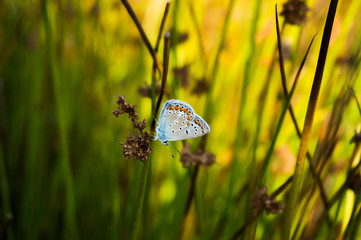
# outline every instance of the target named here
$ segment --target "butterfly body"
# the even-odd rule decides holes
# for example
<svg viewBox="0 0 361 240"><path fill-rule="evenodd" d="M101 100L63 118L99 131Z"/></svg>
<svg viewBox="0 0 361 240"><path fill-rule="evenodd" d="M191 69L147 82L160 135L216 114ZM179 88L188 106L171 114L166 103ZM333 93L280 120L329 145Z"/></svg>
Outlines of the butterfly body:
<svg viewBox="0 0 361 240"><path fill-rule="evenodd" d="M173 141L189 139L198 137L206 135L210 132L210 128L206 121L196 114L191 106L183 101L177 100L172 99L165 102L162 108L159 116L158 125L156 129L156 133L155 140L158 139L163 143L161 144L167 145L169 141Z"/></svg>

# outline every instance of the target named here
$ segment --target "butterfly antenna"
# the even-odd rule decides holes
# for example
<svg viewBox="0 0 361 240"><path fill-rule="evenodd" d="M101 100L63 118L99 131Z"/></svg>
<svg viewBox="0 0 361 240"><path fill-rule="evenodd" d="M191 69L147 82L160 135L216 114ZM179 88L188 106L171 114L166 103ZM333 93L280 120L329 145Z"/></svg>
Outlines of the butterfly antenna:
<svg viewBox="0 0 361 240"><path fill-rule="evenodd" d="M153 118L158 125L159 125L159 123L155 117L153 115Z"/></svg>
<svg viewBox="0 0 361 240"><path fill-rule="evenodd" d="M173 144L169 144L171 152L172 158L174 159L175 158L173 154L172 145Z"/></svg>
<svg viewBox="0 0 361 240"><path fill-rule="evenodd" d="M179 154L181 154L181 152L175 147L174 147Z"/></svg>

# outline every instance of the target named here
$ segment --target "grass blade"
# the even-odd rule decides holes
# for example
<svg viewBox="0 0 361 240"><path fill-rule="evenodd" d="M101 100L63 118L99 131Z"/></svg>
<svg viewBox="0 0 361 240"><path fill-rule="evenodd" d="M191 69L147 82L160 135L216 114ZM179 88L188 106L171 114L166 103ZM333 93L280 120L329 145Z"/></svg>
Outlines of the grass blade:
<svg viewBox="0 0 361 240"><path fill-rule="evenodd" d="M304 161L307 151L309 140L311 135L313 120L323 75L331 33L338 3L338 0L331 0L324 31L316 70L312 88L307 111L299 150L296 162L296 165L294 173L294 177L290 191L290 197L287 202L286 206L285 217L285 222L283 232L283 239L289 239L294 218L299 191L301 186Z"/></svg>
<svg viewBox="0 0 361 240"><path fill-rule="evenodd" d="M277 124L276 130L271 144L264 161L260 175L260 179L258 183L259 186L264 184L264 180L265 174L271 159L275 146L277 139L283 124L284 119L288 109L289 109L290 103L299 79L300 74L302 70L313 42L315 37L313 37L309 45L305 55L303 59L296 75L295 80L293 84L290 92L286 100L286 102L282 110L279 120ZM281 75L285 82L285 75L284 68L282 51L282 47L278 22L277 8L277 4L276 7L276 22L278 42L280 67Z"/></svg>

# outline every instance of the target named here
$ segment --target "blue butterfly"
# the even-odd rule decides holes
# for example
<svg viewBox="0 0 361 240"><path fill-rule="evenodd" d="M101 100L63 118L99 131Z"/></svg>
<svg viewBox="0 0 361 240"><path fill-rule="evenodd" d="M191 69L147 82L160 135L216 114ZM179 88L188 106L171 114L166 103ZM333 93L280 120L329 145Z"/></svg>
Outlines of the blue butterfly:
<svg viewBox="0 0 361 240"><path fill-rule="evenodd" d="M183 101L177 100L172 99L165 102L161 110L158 121L158 125L156 129L156 135L154 140L158 139L163 143L161 144L167 145L169 141L173 141L189 139L198 137L206 135L210 132L210 128L206 121L196 114L191 106Z"/></svg>

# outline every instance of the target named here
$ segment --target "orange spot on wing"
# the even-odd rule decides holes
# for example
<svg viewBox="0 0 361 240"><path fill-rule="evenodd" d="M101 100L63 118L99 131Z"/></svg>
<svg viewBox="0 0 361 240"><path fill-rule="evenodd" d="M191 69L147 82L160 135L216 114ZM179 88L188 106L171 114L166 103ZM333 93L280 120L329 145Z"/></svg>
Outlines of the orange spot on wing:
<svg viewBox="0 0 361 240"><path fill-rule="evenodd" d="M171 105L170 108L172 111L174 109Z"/></svg>
<svg viewBox="0 0 361 240"><path fill-rule="evenodd" d="M191 118L189 117L186 119L191 120Z"/></svg>
<svg viewBox="0 0 361 240"><path fill-rule="evenodd" d="M180 107L180 111L183 111L184 110L183 107Z"/></svg>
<svg viewBox="0 0 361 240"><path fill-rule="evenodd" d="M178 110L180 108L177 106L175 106L175 110Z"/></svg>
<svg viewBox="0 0 361 240"><path fill-rule="evenodd" d="M191 122L187 122L188 127L190 123ZM189 120L190 120L190 119L189 118Z"/></svg>

